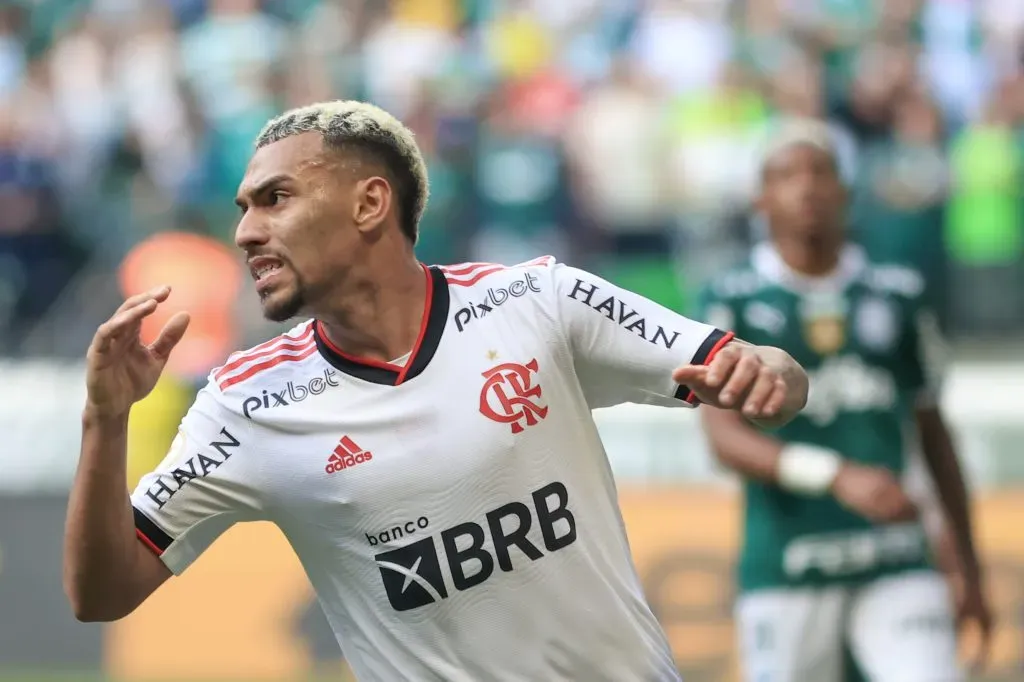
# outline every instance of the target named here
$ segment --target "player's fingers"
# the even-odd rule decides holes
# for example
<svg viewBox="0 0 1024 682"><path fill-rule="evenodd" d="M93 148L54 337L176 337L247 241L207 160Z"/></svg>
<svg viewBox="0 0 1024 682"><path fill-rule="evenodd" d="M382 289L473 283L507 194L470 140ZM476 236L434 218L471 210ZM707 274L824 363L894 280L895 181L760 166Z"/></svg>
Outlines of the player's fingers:
<svg viewBox="0 0 1024 682"><path fill-rule="evenodd" d="M149 347L150 351L157 357L161 359L166 359L174 348L180 341L183 337L190 321L190 317L187 312L179 311L172 316L165 325L154 342Z"/></svg>
<svg viewBox="0 0 1024 682"><path fill-rule="evenodd" d="M742 354L737 347L728 345L717 353L708 365L707 385L712 388L716 388L722 385L732 373L736 365L741 361Z"/></svg>
<svg viewBox="0 0 1024 682"><path fill-rule="evenodd" d="M743 413L750 418L769 414L765 408L776 387L776 375L766 367L762 365L755 380L754 384L748 393L742 408Z"/></svg>
<svg viewBox="0 0 1024 682"><path fill-rule="evenodd" d="M782 377L775 377L772 391L762 408L763 415L771 417L779 414L786 403L788 395L788 386Z"/></svg>
<svg viewBox="0 0 1024 682"><path fill-rule="evenodd" d="M678 384L693 386L694 385L702 385L706 384L708 368L702 365L684 365L674 370L672 376L674 381Z"/></svg>
<svg viewBox="0 0 1024 682"><path fill-rule="evenodd" d="M719 402L726 407L731 407L740 396L748 392L760 374L762 363L758 357L751 355L746 355L736 363L731 375L719 394ZM709 385L713 385L710 381L710 371L709 374Z"/></svg>
<svg viewBox="0 0 1024 682"><path fill-rule="evenodd" d="M106 322L98 327L94 340L94 347L97 352L107 352L119 338L155 310L158 304L154 298L148 298L131 308L122 311L116 314Z"/></svg>
<svg viewBox="0 0 1024 682"><path fill-rule="evenodd" d="M166 300L170 293L171 289L169 285L161 285L139 294L134 295L126 299L118 308L115 312L115 315L125 310L132 308L147 299L153 299L160 303Z"/></svg>

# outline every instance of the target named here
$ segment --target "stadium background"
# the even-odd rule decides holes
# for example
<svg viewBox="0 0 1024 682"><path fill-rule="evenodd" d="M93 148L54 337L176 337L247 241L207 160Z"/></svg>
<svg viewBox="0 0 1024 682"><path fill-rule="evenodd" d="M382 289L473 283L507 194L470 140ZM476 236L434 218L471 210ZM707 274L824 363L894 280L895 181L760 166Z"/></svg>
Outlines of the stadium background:
<svg viewBox="0 0 1024 682"><path fill-rule="evenodd" d="M94 329L125 295L165 280L176 286L172 306L191 310L194 322L158 389L132 414L130 466L133 479L158 462L199 381L229 352L272 335L230 244L235 218L231 197L261 123L286 107L338 97L368 99L395 112L416 132L431 171L432 192L419 253L424 262L518 261L549 252L685 312L703 278L741 255L761 230L749 213L756 141L786 116L818 116L833 127L854 197L852 228L873 253L920 266L935 289L956 358L946 399L977 492L979 535L991 572L1000 624L987 681L1024 681L1024 190L1024 2L1013 0L251 0L2 0L0 18L0 681L49 679L302 680L316 673L334 678L344 666L298 566L274 529L256 525L233 529L181 579L173 581L128 620L111 626L77 624L60 589L60 547L66 490L74 470L83 393L81 357ZM730 569L737 531L735 484L713 466L691 415L628 407L598 415L616 469L638 569L689 682L734 680Z"/></svg>

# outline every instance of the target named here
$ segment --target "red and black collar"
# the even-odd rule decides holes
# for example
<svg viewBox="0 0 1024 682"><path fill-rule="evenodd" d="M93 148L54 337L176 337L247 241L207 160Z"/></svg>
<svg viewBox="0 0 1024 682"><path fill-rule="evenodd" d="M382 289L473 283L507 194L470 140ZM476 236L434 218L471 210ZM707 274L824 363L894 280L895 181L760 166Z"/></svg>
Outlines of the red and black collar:
<svg viewBox="0 0 1024 682"><path fill-rule="evenodd" d="M332 366L345 373L360 379L377 384L396 386L417 376L423 372L433 357L440 343L449 312L450 298L447 280L440 268L423 266L426 278L427 291L419 335L408 359L404 366L397 365L373 359L356 357L344 352L328 339L319 320L314 323L314 338L320 353Z"/></svg>

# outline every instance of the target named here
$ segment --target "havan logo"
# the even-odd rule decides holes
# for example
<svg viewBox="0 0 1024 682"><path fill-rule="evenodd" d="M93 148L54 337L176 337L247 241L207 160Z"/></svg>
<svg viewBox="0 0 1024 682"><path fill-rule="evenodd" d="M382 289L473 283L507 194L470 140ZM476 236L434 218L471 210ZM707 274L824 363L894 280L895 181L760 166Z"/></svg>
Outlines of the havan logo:
<svg viewBox="0 0 1024 682"><path fill-rule="evenodd" d="M668 332L661 326L654 323L648 324L647 320L623 301L612 295L600 294L600 287L577 278L572 291L566 296L584 304L648 342L655 345L661 345L670 350L681 335L678 331Z"/></svg>
<svg viewBox="0 0 1024 682"><path fill-rule="evenodd" d="M225 428L221 428L220 433L225 439L209 442L208 447L215 451L217 455L210 451L197 453L180 464L174 469L159 476L156 482L144 493L161 508L176 494L191 481L205 476L225 463L234 454L233 450L240 446L240 441ZM176 439L172 449L184 450L186 441L182 437Z"/></svg>

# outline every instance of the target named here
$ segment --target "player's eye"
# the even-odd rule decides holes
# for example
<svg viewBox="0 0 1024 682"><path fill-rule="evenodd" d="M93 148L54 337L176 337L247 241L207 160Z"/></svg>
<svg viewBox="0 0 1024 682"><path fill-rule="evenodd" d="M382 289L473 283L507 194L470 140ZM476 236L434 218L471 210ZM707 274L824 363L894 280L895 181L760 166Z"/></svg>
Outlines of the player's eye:
<svg viewBox="0 0 1024 682"><path fill-rule="evenodd" d="M276 190L271 192L268 198L268 204L271 206L275 206L281 203L286 197L286 193L280 190Z"/></svg>

